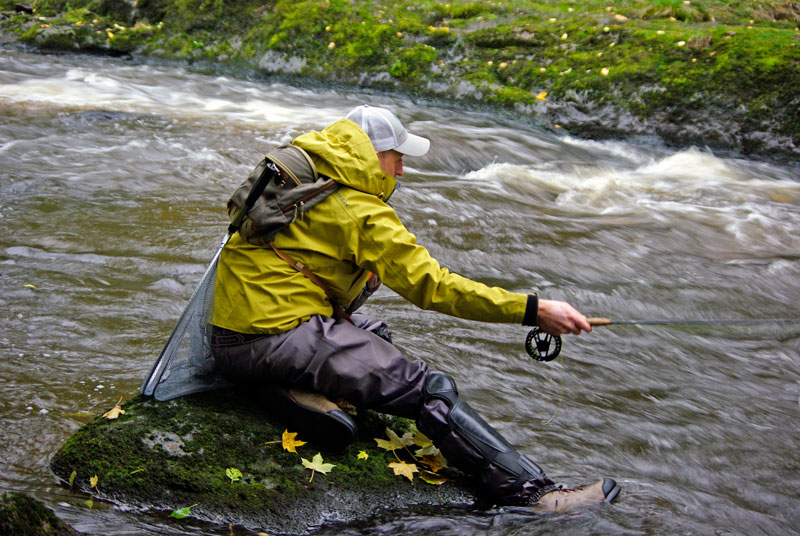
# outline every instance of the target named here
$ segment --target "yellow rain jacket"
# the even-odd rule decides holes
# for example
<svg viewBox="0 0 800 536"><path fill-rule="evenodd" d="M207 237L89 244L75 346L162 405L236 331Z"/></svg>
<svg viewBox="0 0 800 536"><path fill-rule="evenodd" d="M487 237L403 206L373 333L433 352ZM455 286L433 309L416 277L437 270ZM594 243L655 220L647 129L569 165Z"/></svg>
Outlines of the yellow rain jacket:
<svg viewBox="0 0 800 536"><path fill-rule="evenodd" d="M341 119L319 132L311 132L297 137L292 143L309 153L320 173L344 185L275 237L275 246L305 265L328 285L344 308L357 297L371 272L377 274L385 285L419 307L463 318L493 322L522 323L529 300L534 320L537 304L535 295L513 293L470 280L443 268L402 224L395 212L385 201L396 187L396 179L382 171L375 151L365 132L350 120ZM323 290L276 255L272 248L250 245L237 233L229 241L220 256L216 280L213 325L246 334L275 334L291 329L315 315L333 316L333 309Z"/></svg>

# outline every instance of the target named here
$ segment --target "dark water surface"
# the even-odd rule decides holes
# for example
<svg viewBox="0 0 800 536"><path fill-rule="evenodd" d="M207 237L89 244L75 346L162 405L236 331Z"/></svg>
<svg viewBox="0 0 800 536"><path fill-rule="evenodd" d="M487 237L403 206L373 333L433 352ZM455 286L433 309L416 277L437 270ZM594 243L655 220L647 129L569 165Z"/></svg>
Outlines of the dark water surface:
<svg viewBox="0 0 800 536"><path fill-rule="evenodd" d="M433 148L427 157L406 160L406 180L392 202L411 231L446 266L469 277L511 289L569 301L588 315L628 319L747 319L800 317L800 185L798 167L717 156L708 151L559 137L490 115L426 106L389 98L306 90L102 58L37 55L5 50L0 53L0 442L0 491L21 491L42 500L78 530L91 534L228 534L228 528L94 503L59 486L48 469L49 458L77 428L118 401L135 395L224 233L226 198L269 148L309 129L320 129L363 101L391 106L412 130L432 137ZM580 337L565 337L563 360L538 365L523 355L524 327L469 322L415 309L384 289L367 308L391 324L397 344L407 353L455 376L463 393L507 438L564 484L577 485L604 475L616 477L624 489L614 506L535 518L515 511L454 508L391 513L357 526L323 528L322 534L770 534L799 533L800 510L800 326L700 327L605 327Z"/></svg>

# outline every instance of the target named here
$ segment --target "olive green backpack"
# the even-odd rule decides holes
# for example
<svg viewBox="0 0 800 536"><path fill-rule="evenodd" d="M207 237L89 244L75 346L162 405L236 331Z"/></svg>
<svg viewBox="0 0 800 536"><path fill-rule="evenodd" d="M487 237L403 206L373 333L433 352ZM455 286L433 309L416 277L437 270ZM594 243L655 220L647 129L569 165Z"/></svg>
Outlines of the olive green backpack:
<svg viewBox="0 0 800 536"><path fill-rule="evenodd" d="M311 158L303 149L292 145L284 145L268 153L256 167L246 180L240 185L228 201L227 208L231 226L229 230L232 234L237 231L250 244L261 246L269 245L277 233L284 229L311 208L326 198L338 188L339 184L332 179L318 174Z"/></svg>

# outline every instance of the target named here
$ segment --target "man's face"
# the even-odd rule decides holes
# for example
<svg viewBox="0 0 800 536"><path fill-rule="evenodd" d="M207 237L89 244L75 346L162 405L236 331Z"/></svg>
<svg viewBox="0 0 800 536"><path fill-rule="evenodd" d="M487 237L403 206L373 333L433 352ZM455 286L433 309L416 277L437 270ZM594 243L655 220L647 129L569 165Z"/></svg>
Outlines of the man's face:
<svg viewBox="0 0 800 536"><path fill-rule="evenodd" d="M403 175L403 165L402 161L403 155L397 151L393 150L378 152L377 154L381 168L384 172L393 177L398 177Z"/></svg>

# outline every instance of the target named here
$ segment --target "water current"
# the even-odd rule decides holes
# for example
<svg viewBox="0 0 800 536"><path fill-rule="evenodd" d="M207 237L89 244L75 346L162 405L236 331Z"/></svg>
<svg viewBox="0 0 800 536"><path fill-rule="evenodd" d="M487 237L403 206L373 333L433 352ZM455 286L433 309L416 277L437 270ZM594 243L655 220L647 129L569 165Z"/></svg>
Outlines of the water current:
<svg viewBox="0 0 800 536"><path fill-rule="evenodd" d="M407 159L403 186L391 200L403 221L442 264L466 276L513 290L569 301L586 314L624 320L800 318L800 168L790 164L715 154L703 147L675 149L654 142L587 141L498 116L380 96L319 89L302 89L171 66L84 56L42 55L3 49L0 62L0 491L22 491L44 502L77 530L90 534L228 534L228 528L95 503L60 486L48 468L49 458L76 429L117 402L135 395L225 231L226 199L268 149L310 129L320 129L363 101L392 107L412 131L432 138L432 150L423 158ZM628 326L595 328L594 333L564 337L563 358L545 365L531 361L522 350L526 328L466 321L416 309L385 288L365 310L387 320L402 351L456 377L463 395L510 440L560 482L574 486L605 475L617 478L624 491L612 506L536 518L511 511L456 508L390 514L355 525L322 528L322 534L790 534L800 526L800 326L771 324L752 326Z"/></svg>

